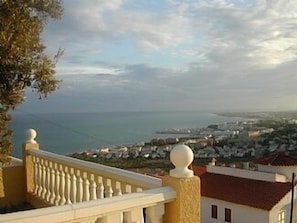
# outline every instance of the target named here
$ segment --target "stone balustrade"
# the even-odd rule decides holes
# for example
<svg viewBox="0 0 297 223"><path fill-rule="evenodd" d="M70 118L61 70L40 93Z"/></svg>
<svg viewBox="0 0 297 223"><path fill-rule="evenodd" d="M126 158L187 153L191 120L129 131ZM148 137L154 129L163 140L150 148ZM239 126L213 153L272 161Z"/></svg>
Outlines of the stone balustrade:
<svg viewBox="0 0 297 223"><path fill-rule="evenodd" d="M188 167L193 160L193 154L190 148L184 145L178 145L171 151L170 158L175 167L163 180L156 178L120 169L84 161L40 150L38 144L35 140L36 132L32 129L27 131L27 139L23 146L23 162L25 171L27 200L36 207L47 207L40 209L10 214L0 215L0 222L16 223L21 222L57 222L124 223L174 223L199 223L199 203L200 199L199 186L199 180Z"/></svg>
<svg viewBox="0 0 297 223"><path fill-rule="evenodd" d="M53 205L73 204L79 202L99 199L116 196L129 193L139 192L147 189L159 187L162 185L161 179L115 168L76 159L40 150L29 150L28 155L32 157L32 161L34 173L33 181L34 186L32 191L29 191L34 195L43 199L47 202Z"/></svg>
<svg viewBox="0 0 297 223"><path fill-rule="evenodd" d="M86 202L60 206L51 207L22 212L0 215L0 222L11 223L24 223L41 222L58 223L63 222L68 223L72 222L89 223L141 223L145 222L152 223L163 223L164 208L164 204L174 200L176 197L175 191L170 187L158 187L160 188L151 189L141 192L126 194L120 196ZM143 214L145 208L145 217Z"/></svg>

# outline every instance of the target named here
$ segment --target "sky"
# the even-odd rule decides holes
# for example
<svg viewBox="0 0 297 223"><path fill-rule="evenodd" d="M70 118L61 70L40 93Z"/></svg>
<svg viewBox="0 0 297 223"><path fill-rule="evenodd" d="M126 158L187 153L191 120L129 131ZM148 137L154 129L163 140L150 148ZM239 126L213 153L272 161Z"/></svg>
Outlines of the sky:
<svg viewBox="0 0 297 223"><path fill-rule="evenodd" d="M219 111L255 111L278 110L297 110L297 77L296 73L297 61L297 0L151 0L64 0L64 14L61 20L48 22L42 37L48 53L52 54L60 47L65 50L56 67L56 78L61 80L60 89L52 94L45 100L40 100L29 92L25 102L18 109L34 112L100 112L133 111L182 111L186 110Z"/></svg>

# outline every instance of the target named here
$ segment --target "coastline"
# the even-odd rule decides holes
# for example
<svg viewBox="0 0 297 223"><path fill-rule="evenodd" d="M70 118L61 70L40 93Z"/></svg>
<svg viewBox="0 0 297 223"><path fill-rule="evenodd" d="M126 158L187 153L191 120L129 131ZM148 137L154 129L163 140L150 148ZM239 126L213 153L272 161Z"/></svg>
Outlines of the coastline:
<svg viewBox="0 0 297 223"><path fill-rule="evenodd" d="M238 120L236 118L219 116L213 112L202 112L188 111L184 112L181 111L177 112L123 112L105 113L107 112L56 114L41 114L15 113L12 120L11 127L14 132L13 141L15 147L13 155L17 157L21 157L20 147L25 137L25 131L30 128L37 130L37 140L40 144L40 148L52 152L65 155L80 151L91 149L96 149L102 146L113 146L135 144L149 141L154 138L171 137L167 134L156 134L156 132L166 128L171 129L189 129L205 127L210 124L219 123Z"/></svg>
<svg viewBox="0 0 297 223"><path fill-rule="evenodd" d="M262 120L277 119L277 120L284 119L297 119L297 111L291 110L293 111L267 111L247 112L216 112L216 114L220 116L237 118L246 119L252 119L257 120L264 119Z"/></svg>

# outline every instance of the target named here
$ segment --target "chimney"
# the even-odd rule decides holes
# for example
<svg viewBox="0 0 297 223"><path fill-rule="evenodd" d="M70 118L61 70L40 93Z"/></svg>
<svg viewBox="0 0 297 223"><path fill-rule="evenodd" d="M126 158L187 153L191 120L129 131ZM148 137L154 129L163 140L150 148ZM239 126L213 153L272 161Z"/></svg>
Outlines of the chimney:
<svg viewBox="0 0 297 223"><path fill-rule="evenodd" d="M249 170L249 162L243 162L243 169Z"/></svg>
<svg viewBox="0 0 297 223"><path fill-rule="evenodd" d="M235 168L237 166L234 164L230 164L229 167Z"/></svg>
<svg viewBox="0 0 297 223"><path fill-rule="evenodd" d="M216 161L218 161L214 158L213 157L210 163L211 166L215 166L216 165Z"/></svg>

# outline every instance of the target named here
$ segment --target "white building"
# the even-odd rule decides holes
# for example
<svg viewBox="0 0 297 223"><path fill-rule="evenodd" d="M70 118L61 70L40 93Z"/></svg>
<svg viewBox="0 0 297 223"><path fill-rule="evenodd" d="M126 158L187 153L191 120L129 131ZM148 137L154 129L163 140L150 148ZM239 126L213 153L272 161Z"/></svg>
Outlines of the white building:
<svg viewBox="0 0 297 223"><path fill-rule="evenodd" d="M199 176L201 181L201 223L221 223L225 222L244 223L289 223L291 204L291 185L292 173L297 173L297 159L283 154L275 154L273 155L259 159L254 170L249 169L247 164L242 169L231 167L218 166L211 164L206 167L194 167L195 174ZM296 187L295 185L293 221L295 223L297 210L296 197Z"/></svg>

